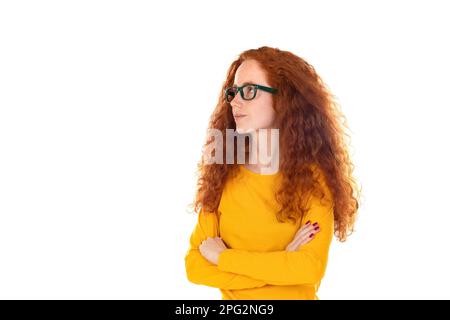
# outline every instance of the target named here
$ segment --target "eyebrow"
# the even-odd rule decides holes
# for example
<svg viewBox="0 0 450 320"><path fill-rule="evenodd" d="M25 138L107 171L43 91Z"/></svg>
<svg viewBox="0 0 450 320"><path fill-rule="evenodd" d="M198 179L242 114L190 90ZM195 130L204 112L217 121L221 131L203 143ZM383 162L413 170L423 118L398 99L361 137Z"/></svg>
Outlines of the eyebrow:
<svg viewBox="0 0 450 320"><path fill-rule="evenodd" d="M249 81L251 82L246 82L242 83L241 87L242 86L248 84L253 84L256 82ZM232 86L239 86L237 84L233 84Z"/></svg>

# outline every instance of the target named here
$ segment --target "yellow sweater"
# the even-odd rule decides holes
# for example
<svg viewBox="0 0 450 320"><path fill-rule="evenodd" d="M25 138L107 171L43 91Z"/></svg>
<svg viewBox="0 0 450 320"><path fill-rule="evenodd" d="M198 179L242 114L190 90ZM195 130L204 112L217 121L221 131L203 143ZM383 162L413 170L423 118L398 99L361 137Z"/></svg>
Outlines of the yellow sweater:
<svg viewBox="0 0 450 320"><path fill-rule="evenodd" d="M289 222L281 223L276 220L275 212L279 207L274 198L275 188L280 181L281 173L268 175L258 174L240 165L239 176L228 180L223 190L218 211L219 215L202 210L198 215L198 220L190 239L190 247L185 256L186 277L193 283L219 288L224 299L318 299L317 292L326 269L330 244L333 238L334 219L332 202L322 201L315 197L309 198L310 209L304 218L295 224ZM212 264L202 256L198 248L205 238L220 236L228 248L219 255L218 265ZM295 251L286 251L285 247L291 242L298 229L309 220L313 223L318 222L320 230L312 240ZM320 180L328 199L332 198L327 186L324 182L322 171L315 171L319 173Z"/></svg>

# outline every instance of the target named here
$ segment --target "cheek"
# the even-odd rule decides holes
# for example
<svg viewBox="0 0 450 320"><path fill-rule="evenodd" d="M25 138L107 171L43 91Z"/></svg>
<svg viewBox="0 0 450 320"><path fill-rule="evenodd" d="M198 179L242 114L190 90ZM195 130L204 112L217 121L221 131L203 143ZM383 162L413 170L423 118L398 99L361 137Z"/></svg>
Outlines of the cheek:
<svg viewBox="0 0 450 320"><path fill-rule="evenodd" d="M252 112L251 117L251 121L255 128L266 128L271 126L275 118L275 114L274 110L270 104L266 104L268 105L262 105L257 108L254 108L255 112Z"/></svg>

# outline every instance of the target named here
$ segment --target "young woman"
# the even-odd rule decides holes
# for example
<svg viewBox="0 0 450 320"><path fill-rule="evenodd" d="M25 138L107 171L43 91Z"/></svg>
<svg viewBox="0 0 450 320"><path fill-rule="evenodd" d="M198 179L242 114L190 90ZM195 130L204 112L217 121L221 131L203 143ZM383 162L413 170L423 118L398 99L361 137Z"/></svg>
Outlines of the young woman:
<svg viewBox="0 0 450 320"><path fill-rule="evenodd" d="M218 103L211 117L209 128L225 134L228 128L250 135L252 141L245 140L245 148L238 149L234 138L232 147L223 142L223 150L215 150L215 154L224 154L231 149L235 161L239 150L246 152L245 162L199 163L198 188L193 206L198 214L197 224L190 238L190 246L185 258L187 278L193 283L220 288L223 299L318 299L317 291L326 269L330 244L334 234L342 242L352 232L359 203L359 191L352 176L353 167L347 148L344 131L339 119L342 115L334 98L312 66L291 52L265 46L243 52L230 66ZM268 165L254 156L260 149L249 146L268 146L279 158ZM258 144L262 141L260 133L263 129L269 132L265 144ZM278 140L269 140L270 132L278 131ZM209 147L217 140L207 139L204 147ZM259 160L251 163L249 159Z"/></svg>

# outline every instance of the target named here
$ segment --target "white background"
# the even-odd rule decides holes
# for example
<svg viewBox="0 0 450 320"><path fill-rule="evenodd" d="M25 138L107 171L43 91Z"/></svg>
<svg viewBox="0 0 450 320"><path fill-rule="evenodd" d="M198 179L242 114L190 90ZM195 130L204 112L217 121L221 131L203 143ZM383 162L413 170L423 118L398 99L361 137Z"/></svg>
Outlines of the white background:
<svg viewBox="0 0 450 320"><path fill-rule="evenodd" d="M448 14L447 1L228 1L224 2L202 1L7 1L0 3L0 299L220 299L219 289L195 285L186 280L184 257L196 218L186 207L194 197L196 164L200 157L209 117L215 105L229 65L244 50L266 45L290 51L311 63L337 97L347 118L352 137L351 153L356 167L355 175L364 191L355 233L344 243L333 241L327 271L318 294L321 299L450 299L449 253L450 213L448 202L449 73Z"/></svg>

